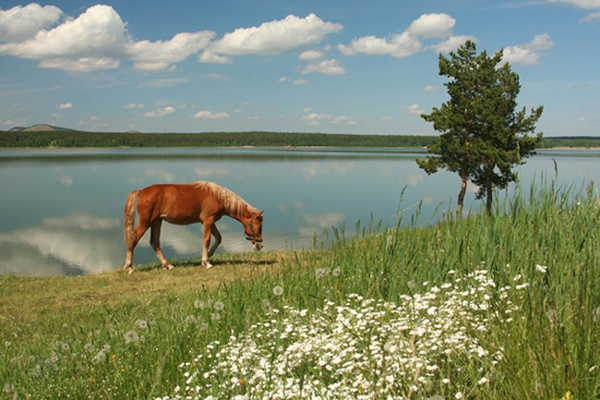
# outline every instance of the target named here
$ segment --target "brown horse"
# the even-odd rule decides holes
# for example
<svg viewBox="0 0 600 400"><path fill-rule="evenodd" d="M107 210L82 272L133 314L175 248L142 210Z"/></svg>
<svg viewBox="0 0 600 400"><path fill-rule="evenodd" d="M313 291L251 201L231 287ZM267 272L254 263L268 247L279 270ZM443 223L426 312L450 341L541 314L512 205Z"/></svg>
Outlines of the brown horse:
<svg viewBox="0 0 600 400"><path fill-rule="evenodd" d="M222 237L215 224L223 215L227 215L241 222L244 227L246 239L251 241L255 250L262 250L262 232L263 212L251 206L235 193L212 182L200 181L189 184L177 185L164 184L150 186L141 190L131 192L127 199L124 214L125 221L124 226L125 240L128 248L124 270L133 272L132 264L133 250L147 229L151 227L151 237L150 242L164 269L170 269L174 268L166 259L160 248L160 231L163 220L178 225L186 225L199 222L204 225L203 240L203 250L201 262L207 269L212 267L208 260L214 253L221 242ZM135 218L136 198L139 223L135 229ZM211 232L215 237L215 242L209 252Z"/></svg>

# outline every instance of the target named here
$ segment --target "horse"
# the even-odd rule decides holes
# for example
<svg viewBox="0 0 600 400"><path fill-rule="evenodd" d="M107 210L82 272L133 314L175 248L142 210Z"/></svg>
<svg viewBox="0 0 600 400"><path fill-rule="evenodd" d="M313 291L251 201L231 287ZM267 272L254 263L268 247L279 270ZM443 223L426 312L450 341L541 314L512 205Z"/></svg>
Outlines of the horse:
<svg viewBox="0 0 600 400"><path fill-rule="evenodd" d="M203 249L201 264L207 268L212 268L209 258L214 254L222 239L221 235L215 224L222 216L226 215L239 221L244 226L245 238L251 242L255 250L261 250L263 246L262 233L263 212L251 206L235 193L212 182L199 181L188 184L158 184L147 187L141 190L134 190L128 196L124 212L124 233L127 250L126 260L123 270L130 273L134 272L132 265L133 251L135 247L148 228L151 228L151 234L150 243L165 270L174 268L166 259L160 248L160 233L163 220L173 224L186 225L199 222L203 224ZM209 251L211 233L215 238L215 242ZM135 213L136 207L139 221L135 229Z"/></svg>

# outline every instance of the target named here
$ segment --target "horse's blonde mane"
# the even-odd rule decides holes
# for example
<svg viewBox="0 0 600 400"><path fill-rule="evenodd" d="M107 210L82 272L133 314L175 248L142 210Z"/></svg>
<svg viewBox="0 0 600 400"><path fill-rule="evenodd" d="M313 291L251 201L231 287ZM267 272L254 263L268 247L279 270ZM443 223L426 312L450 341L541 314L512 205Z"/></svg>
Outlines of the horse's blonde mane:
<svg viewBox="0 0 600 400"><path fill-rule="evenodd" d="M243 215L246 209L253 214L259 213L259 210L249 204L239 196L230 190L220 186L214 182L204 181L197 181L190 184L192 187L199 189L205 188L209 190L221 201L228 212L237 215Z"/></svg>

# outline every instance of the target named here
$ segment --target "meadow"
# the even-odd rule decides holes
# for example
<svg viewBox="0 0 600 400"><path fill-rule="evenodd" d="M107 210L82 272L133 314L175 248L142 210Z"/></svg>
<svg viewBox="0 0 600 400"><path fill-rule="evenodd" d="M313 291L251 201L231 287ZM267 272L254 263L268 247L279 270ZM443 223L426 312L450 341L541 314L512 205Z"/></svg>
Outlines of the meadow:
<svg viewBox="0 0 600 400"><path fill-rule="evenodd" d="M343 227L330 227L310 250L219 255L210 271L199 267L199 260L173 261L174 271L163 272L157 264L139 267L130 276L119 271L76 277L48 278L0 276L0 398L153 399L296 399L589 399L600 398L600 262L599 245L600 196L591 183L582 190L545 183L504 196L498 195L491 215L475 210L460 220L440 209L441 222L431 226L418 225L419 211L402 219L398 227L383 226L375 220L357 227L356 234L347 235Z"/></svg>

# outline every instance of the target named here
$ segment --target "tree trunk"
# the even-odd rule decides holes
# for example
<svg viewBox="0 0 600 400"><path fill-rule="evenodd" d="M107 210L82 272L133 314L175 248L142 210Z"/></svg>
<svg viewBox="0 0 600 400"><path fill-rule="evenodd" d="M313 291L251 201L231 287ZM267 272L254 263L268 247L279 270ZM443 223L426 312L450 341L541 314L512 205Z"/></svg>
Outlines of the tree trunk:
<svg viewBox="0 0 600 400"><path fill-rule="evenodd" d="M491 215L492 204L493 196L493 189L492 184L490 179L488 178L487 182L486 183L486 210L488 215Z"/></svg>
<svg viewBox="0 0 600 400"><path fill-rule="evenodd" d="M464 168L461 172L461 181L462 179L461 189L458 196L457 211L457 218L462 218L462 213L464 201L465 193L466 195L467 181L467 172Z"/></svg>

